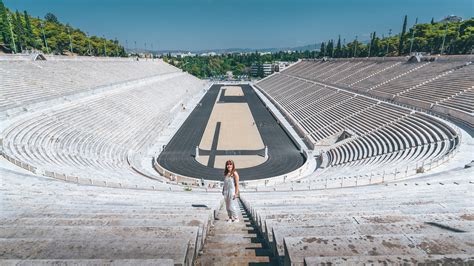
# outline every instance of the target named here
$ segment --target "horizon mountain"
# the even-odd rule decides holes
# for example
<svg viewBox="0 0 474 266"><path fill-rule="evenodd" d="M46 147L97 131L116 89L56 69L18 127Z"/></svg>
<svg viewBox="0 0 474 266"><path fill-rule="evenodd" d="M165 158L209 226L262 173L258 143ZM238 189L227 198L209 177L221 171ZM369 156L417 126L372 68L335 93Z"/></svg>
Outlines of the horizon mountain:
<svg viewBox="0 0 474 266"><path fill-rule="evenodd" d="M258 51L259 52L270 52L274 53L282 51L305 51L307 50L311 51L315 50L318 51L322 43L317 43L315 44L311 44L300 46L293 47L267 48L229 48L207 49L192 50L178 49L153 50L149 49L137 49L136 52L142 53L143 52L154 52L159 54L176 53L187 53L189 52L195 54L200 54L213 52L218 54L233 53L246 53ZM135 52L136 49L125 49L129 52ZM368 43L368 39L360 42L363 43Z"/></svg>

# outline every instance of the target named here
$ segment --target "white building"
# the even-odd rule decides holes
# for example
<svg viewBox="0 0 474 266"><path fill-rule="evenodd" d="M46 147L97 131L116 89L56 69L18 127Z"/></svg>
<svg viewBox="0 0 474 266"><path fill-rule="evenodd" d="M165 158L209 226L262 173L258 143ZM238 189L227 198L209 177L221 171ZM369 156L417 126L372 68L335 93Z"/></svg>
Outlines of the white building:
<svg viewBox="0 0 474 266"><path fill-rule="evenodd" d="M267 63L263 64L253 64L251 67L251 71L250 71L252 76L258 76L261 69L263 70L263 76L267 76L272 74L274 69L273 66L274 65L270 63Z"/></svg>
<svg viewBox="0 0 474 266"><path fill-rule="evenodd" d="M182 58L191 56L192 57L196 56L196 54L189 52L185 53L172 53L171 55L176 57L178 58Z"/></svg>
<svg viewBox="0 0 474 266"><path fill-rule="evenodd" d="M207 52L209 53L203 53L199 55L201 56L215 56L218 54L214 52Z"/></svg>

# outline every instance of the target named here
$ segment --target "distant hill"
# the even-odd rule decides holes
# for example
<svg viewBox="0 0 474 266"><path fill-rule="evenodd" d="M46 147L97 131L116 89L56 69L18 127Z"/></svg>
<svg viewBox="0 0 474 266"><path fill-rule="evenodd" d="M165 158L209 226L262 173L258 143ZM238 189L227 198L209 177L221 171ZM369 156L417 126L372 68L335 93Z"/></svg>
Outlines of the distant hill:
<svg viewBox="0 0 474 266"><path fill-rule="evenodd" d="M200 54L213 52L218 54L235 53L251 53L256 51L261 52L270 52L274 53L282 51L301 51L299 52L308 51L319 51L322 43L315 43L317 44L312 44L301 46L291 47L269 48L235 48L215 49L193 50L162 50L152 51L155 53L161 54L176 53L186 53L190 52L196 54ZM135 49L129 49L128 52L145 52L145 50L141 49L133 50ZM360 43L366 44L370 41L361 41ZM151 50L146 50L146 52L152 52Z"/></svg>
<svg viewBox="0 0 474 266"><path fill-rule="evenodd" d="M293 47L269 48L233 48L215 49L193 50L158 50L153 52L160 54L175 53L186 53L190 52L196 54L200 54L213 52L218 54L233 53L249 53L257 51L260 52L271 52L273 53L283 51L307 51L305 50L314 51L314 50L318 51L321 44L317 43L318 44L312 44L303 46ZM144 52L146 51L142 49L138 49L137 52ZM134 52L134 49L129 49L128 52ZM151 50L148 50L145 52L151 52Z"/></svg>

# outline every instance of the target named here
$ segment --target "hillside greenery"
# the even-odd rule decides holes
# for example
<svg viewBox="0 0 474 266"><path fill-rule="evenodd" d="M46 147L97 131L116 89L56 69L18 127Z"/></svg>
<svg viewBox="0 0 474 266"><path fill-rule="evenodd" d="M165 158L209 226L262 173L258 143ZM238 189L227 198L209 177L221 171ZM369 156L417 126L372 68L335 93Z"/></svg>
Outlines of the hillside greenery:
<svg viewBox="0 0 474 266"><path fill-rule="evenodd" d="M51 13L46 14L43 19L31 17L26 11L20 12L17 10L14 12L6 8L1 0L0 1L0 43L10 51L18 53L35 50L45 53L62 54L72 53L79 55L108 56L126 56L125 49L121 46L117 40L110 40L96 36L89 36L84 32L67 24L61 23L55 15Z"/></svg>
<svg viewBox="0 0 474 266"><path fill-rule="evenodd" d="M189 56L182 58L171 57L170 55L165 56L164 60L178 67L191 74L201 78L207 78L225 75L228 71L232 71L234 76L247 75L252 64L260 64L268 62L283 61L293 62L303 58L314 58L317 53L308 51L302 52L291 52L293 53L283 52L261 54L257 52L242 54L229 54L210 56Z"/></svg>
<svg viewBox="0 0 474 266"><path fill-rule="evenodd" d="M450 55L471 53L474 46L474 17L461 22L450 22L446 23L442 22L436 23L432 21L431 23L417 24L407 30L406 25L407 18L405 15L401 33L396 35L387 37L378 35L375 31L371 33L369 42L364 44L356 40L356 39L346 44L341 44L340 36L337 41L331 40L322 43L318 57L328 56L337 58L346 57L402 56L407 55L411 52L422 52L432 54L448 54Z"/></svg>

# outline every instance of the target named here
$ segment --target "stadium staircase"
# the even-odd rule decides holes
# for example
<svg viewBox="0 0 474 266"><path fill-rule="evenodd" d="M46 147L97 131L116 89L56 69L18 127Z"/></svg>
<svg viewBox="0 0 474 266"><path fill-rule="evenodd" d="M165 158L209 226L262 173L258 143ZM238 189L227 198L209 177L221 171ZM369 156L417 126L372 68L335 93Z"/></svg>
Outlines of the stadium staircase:
<svg viewBox="0 0 474 266"><path fill-rule="evenodd" d="M226 221L227 213L225 209L225 205L222 205L215 222L208 235L204 244L204 247L197 260L196 265L202 266L209 265L275 265L276 262L272 253L258 230L254 221L242 203L239 200L239 222L234 222L230 223Z"/></svg>

